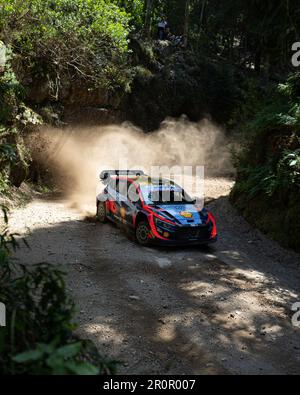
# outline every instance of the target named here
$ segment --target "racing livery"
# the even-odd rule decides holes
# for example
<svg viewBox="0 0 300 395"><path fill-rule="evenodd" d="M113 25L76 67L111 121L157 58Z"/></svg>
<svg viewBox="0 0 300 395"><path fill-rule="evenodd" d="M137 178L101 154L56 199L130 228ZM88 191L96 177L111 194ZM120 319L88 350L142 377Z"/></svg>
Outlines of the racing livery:
<svg viewBox="0 0 300 395"><path fill-rule="evenodd" d="M103 191L97 197L97 217L100 222L105 222L109 220L124 226L134 234L138 243L145 246L151 243L170 245L207 244L217 241L216 222L212 213L198 205L196 201L190 198L184 190L173 181L161 178L151 178L139 170L116 170L110 171L105 169L100 176L101 181L106 185Z"/></svg>

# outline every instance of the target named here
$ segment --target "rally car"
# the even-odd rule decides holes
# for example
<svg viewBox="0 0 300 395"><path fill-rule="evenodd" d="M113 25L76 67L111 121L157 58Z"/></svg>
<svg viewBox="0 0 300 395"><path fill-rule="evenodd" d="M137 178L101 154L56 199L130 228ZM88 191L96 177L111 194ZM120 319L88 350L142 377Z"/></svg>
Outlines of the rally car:
<svg viewBox="0 0 300 395"><path fill-rule="evenodd" d="M105 184L105 188L97 197L97 218L102 223L108 220L121 224L134 234L138 243L144 246L154 243L158 244L169 245L208 244L217 241L216 222L212 213L201 206L186 193L181 187L171 180L160 178L151 178L139 170L103 170L100 175L101 181Z"/></svg>

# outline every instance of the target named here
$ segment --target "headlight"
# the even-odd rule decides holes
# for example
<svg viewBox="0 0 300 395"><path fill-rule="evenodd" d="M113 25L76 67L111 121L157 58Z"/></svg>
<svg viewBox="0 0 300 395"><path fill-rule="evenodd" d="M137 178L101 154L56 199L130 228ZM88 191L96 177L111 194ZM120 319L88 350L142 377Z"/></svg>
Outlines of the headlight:
<svg viewBox="0 0 300 395"><path fill-rule="evenodd" d="M162 229L165 229L169 231L173 231L175 230L175 226L159 219L155 217L153 218L155 218L155 222L156 226Z"/></svg>

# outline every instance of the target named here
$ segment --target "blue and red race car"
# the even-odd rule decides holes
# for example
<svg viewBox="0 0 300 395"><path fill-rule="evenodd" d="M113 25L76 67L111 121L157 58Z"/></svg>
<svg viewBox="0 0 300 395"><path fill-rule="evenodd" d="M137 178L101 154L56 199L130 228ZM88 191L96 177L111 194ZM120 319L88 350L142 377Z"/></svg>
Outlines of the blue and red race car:
<svg viewBox="0 0 300 395"><path fill-rule="evenodd" d="M104 190L97 197L97 217L100 222L105 222L109 220L124 226L134 234L138 243L144 246L152 243L166 245L208 244L217 241L216 222L212 213L198 205L196 201L189 197L187 193L173 181L162 178L152 178L137 170L104 170L100 176L101 181L106 185Z"/></svg>

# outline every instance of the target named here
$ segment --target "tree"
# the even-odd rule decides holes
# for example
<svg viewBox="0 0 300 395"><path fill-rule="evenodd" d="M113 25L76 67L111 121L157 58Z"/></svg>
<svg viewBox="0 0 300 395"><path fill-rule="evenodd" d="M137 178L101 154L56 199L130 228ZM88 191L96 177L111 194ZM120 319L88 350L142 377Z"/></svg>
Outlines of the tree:
<svg viewBox="0 0 300 395"><path fill-rule="evenodd" d="M190 0L186 0L185 6L185 10L184 27L184 47L187 47L188 41L189 25L190 7Z"/></svg>
<svg viewBox="0 0 300 395"><path fill-rule="evenodd" d="M202 0L201 11L199 23L199 34L201 34L203 22L204 16L204 12L206 4L206 0Z"/></svg>
<svg viewBox="0 0 300 395"><path fill-rule="evenodd" d="M153 4L153 0L145 0L145 11L146 9L145 16L145 33L147 38L149 38L151 33L151 21Z"/></svg>

